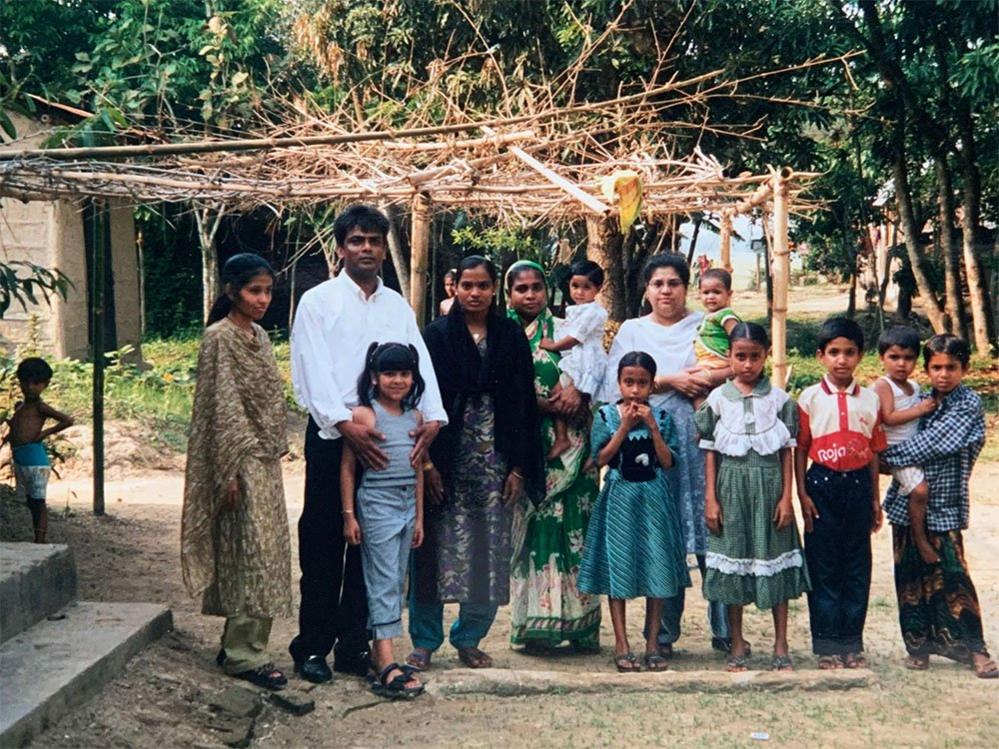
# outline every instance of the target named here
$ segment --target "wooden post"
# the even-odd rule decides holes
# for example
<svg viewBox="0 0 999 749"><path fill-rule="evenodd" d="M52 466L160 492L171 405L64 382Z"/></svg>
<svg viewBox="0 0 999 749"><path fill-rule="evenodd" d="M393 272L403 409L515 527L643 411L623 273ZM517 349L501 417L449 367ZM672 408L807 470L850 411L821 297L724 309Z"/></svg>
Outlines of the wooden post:
<svg viewBox="0 0 999 749"><path fill-rule="evenodd" d="M787 364L787 329L788 291L790 271L788 226L789 208L789 179L792 171L785 167L773 176L773 220L774 224L773 247L773 308L772 331L773 366L773 382L779 387L785 387L788 373Z"/></svg>
<svg viewBox="0 0 999 749"><path fill-rule="evenodd" d="M733 269L731 263L731 236L733 228L732 223L732 216L729 210L723 210L721 214L720 238L721 264L722 268L731 273Z"/></svg>
<svg viewBox="0 0 999 749"><path fill-rule="evenodd" d="M418 325L422 328L426 319L426 301L428 262L431 228L431 200L425 193L419 193L413 197L412 210L410 277L410 303L414 310Z"/></svg>
<svg viewBox="0 0 999 749"><path fill-rule="evenodd" d="M99 198L93 201L94 218L93 222L94 232L91 287L92 308L91 313L91 345L93 361L92 399L93 493L93 513L101 517L105 512L104 481L104 395L105 365L104 337L105 331L105 283L107 244L109 239L108 210L104 200Z"/></svg>

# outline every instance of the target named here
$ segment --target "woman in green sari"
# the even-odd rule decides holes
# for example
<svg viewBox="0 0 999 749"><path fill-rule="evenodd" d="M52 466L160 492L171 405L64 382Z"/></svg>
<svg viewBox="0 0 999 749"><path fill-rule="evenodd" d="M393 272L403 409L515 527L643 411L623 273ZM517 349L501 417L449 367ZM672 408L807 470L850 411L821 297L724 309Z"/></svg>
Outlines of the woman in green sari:
<svg viewBox="0 0 999 749"><path fill-rule="evenodd" d="M598 492L595 469L585 470L590 448L586 418L588 404L571 385L551 396L560 379L559 354L540 349L542 338L554 338L555 319L547 306L547 282L543 269L533 262L519 261L509 268L506 276L509 299L508 315L522 326L532 350L536 392L542 417L542 452L546 455L554 439L554 415L569 420L570 449L545 464L545 497L535 505L525 499L515 512L513 534L514 551L511 569L511 643L539 653L568 641L577 650L590 653L599 649L600 598L580 593L576 584L590 510Z"/></svg>

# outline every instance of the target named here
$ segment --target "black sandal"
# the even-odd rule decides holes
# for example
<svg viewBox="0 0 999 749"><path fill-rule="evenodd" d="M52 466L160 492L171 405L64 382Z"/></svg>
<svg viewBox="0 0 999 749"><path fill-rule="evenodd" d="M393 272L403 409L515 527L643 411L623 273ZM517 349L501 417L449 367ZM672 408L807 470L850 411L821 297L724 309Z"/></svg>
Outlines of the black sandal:
<svg viewBox="0 0 999 749"><path fill-rule="evenodd" d="M281 671L275 668L274 663L267 663L257 668L231 675L235 678L245 680L250 682L256 686L276 691L283 689L287 684L287 679Z"/></svg>
<svg viewBox="0 0 999 749"><path fill-rule="evenodd" d="M418 670L408 665L403 665L393 662L384 668L371 683L371 691L378 696L390 699L412 699L424 692L424 685L420 683L414 687L405 686L412 680L413 676ZM395 670L401 671L399 675L388 681L388 675Z"/></svg>
<svg viewBox="0 0 999 749"><path fill-rule="evenodd" d="M647 671L652 672L662 672L668 670L668 660L657 652L651 652L644 655L644 664Z"/></svg>

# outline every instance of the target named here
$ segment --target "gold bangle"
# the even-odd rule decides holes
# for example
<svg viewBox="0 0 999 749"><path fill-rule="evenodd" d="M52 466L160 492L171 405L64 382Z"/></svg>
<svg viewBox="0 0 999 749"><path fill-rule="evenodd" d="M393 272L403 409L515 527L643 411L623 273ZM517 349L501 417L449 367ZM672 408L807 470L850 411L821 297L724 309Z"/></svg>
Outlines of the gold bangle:
<svg viewBox="0 0 999 749"><path fill-rule="evenodd" d="M352 510L342 510L342 514L345 515L354 515L354 511Z"/></svg>
<svg viewBox="0 0 999 749"><path fill-rule="evenodd" d="M434 464L430 461L428 461L423 464L422 469L424 472L432 470L435 468Z"/></svg>
<svg viewBox="0 0 999 749"><path fill-rule="evenodd" d="M523 474L522 474L518 471L516 469L512 469L510 472L511 474L519 479L523 480L524 478Z"/></svg>

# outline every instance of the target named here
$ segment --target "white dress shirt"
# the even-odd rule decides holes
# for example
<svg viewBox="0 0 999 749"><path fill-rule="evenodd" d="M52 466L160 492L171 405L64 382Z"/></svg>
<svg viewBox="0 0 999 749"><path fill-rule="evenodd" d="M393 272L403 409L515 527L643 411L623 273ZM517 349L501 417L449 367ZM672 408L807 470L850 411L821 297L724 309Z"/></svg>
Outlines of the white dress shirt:
<svg viewBox="0 0 999 749"><path fill-rule="evenodd" d="M365 364L365 356L371 342L413 344L419 355L419 368L426 385L419 407L426 421L447 422L433 366L416 322L414 312L400 294L384 286L380 278L376 289L369 298L345 271L322 283L304 293L297 308L291 334L291 368L293 388L299 405L307 409L317 424L324 439L336 439L341 436L334 424L351 419L351 409L358 405L357 383Z"/></svg>

